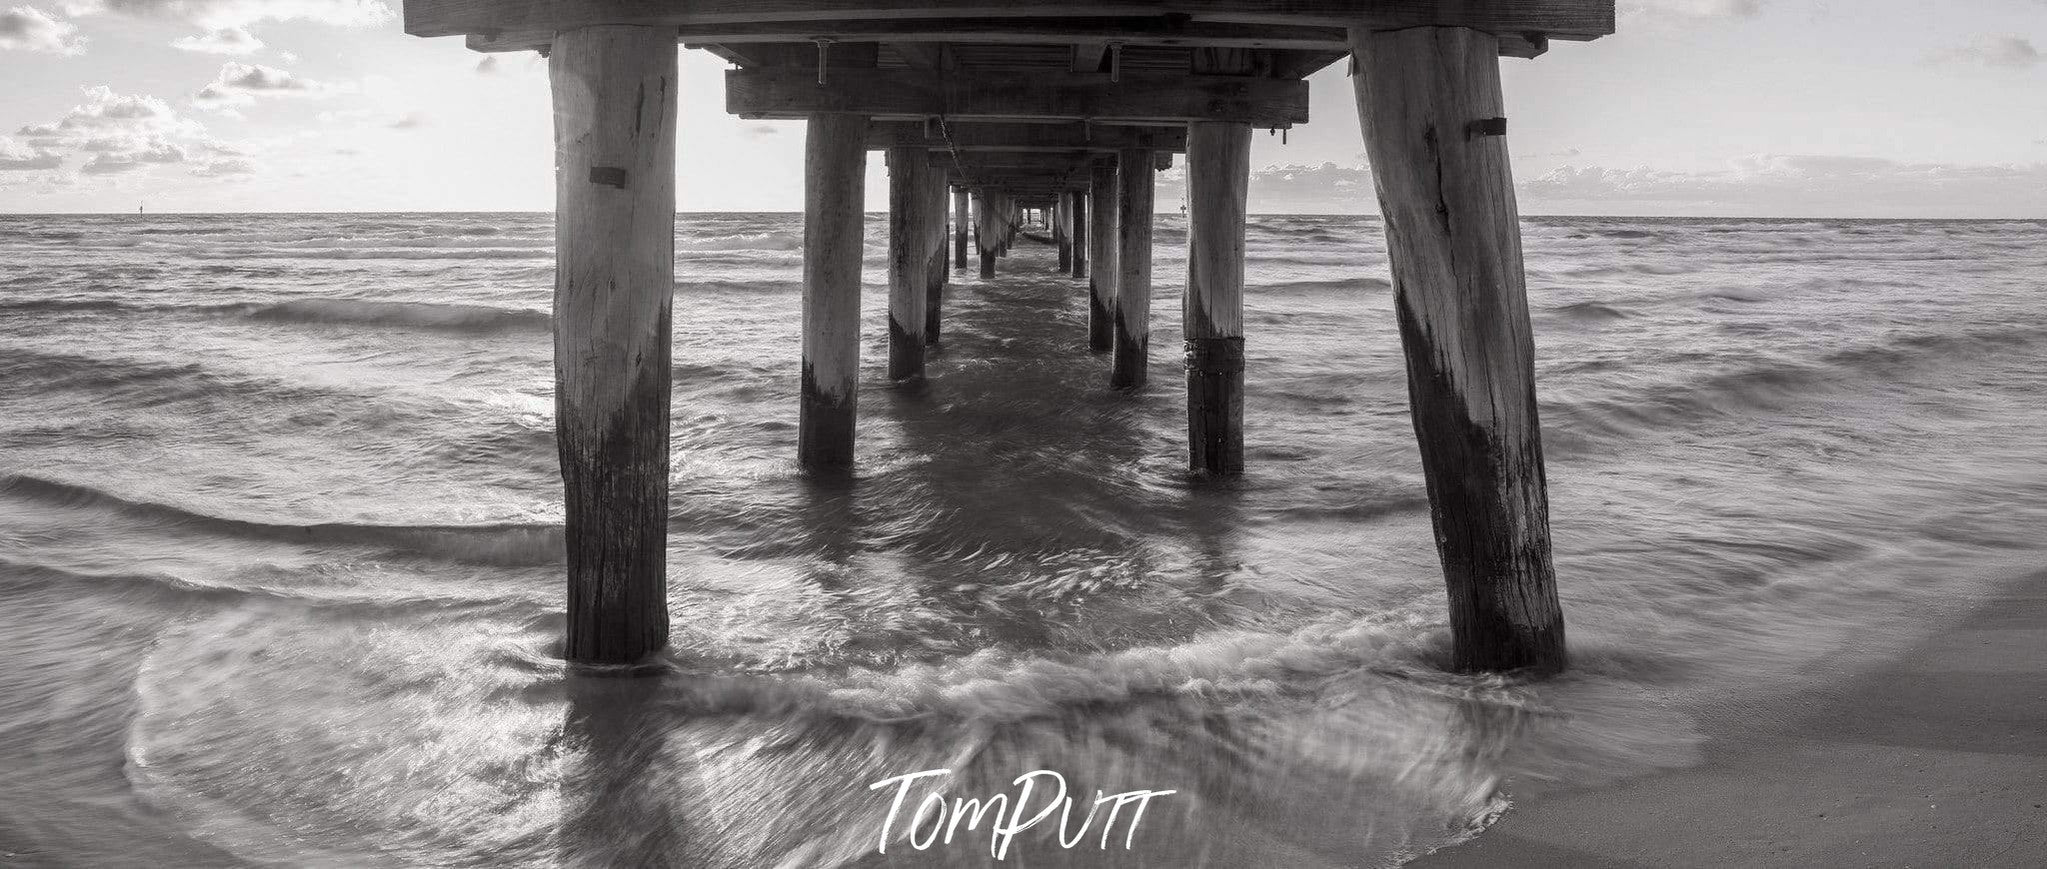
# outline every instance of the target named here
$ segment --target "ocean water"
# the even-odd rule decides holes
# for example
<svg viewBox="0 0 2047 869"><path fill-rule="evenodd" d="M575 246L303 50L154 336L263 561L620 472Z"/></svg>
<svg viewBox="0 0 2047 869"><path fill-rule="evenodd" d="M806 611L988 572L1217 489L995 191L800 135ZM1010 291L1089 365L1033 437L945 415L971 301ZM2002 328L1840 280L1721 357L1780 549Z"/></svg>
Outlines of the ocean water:
<svg viewBox="0 0 2047 869"><path fill-rule="evenodd" d="M1478 832L1526 782L1585 784L1699 762L1707 726L1729 707L1826 690L1808 673L1817 660L1902 648L2014 563L2039 564L2047 539L2047 223L1529 219L1525 231L1559 579L1575 660L1569 675L1539 685L1447 674L1445 617L1377 220L1259 216L1249 227L1247 477L1221 485L1187 476L1176 337L1185 222L1159 223L1152 386L1136 396L1106 390L1106 361L1085 351L1085 295L1041 246L1022 242L993 282L955 271L940 350L921 389L885 382L885 223L869 221L859 474L849 482L811 481L794 466L801 221L797 215L685 214L678 228L669 674L641 680L571 678L561 663L561 516L551 428L551 217L525 214L0 217L0 863L59 866L988 865L986 825L920 850L906 828L874 781L939 768L955 796L1014 795L1023 772L1057 770L1080 799L1059 842L1056 817L1015 837L1003 863L1022 866L1378 866ZM1161 789L1136 825L1083 820L1094 794Z"/></svg>

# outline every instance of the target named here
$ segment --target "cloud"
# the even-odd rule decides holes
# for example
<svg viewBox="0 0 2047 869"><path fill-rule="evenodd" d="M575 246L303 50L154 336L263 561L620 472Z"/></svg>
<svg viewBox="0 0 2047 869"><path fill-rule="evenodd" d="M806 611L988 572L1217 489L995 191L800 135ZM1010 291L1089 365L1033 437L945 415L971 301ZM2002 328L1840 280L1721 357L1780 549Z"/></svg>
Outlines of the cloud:
<svg viewBox="0 0 2047 869"><path fill-rule="evenodd" d="M7 137L0 137L0 171L26 171L56 169L62 166L62 155L56 152L35 147L23 142Z"/></svg>
<svg viewBox="0 0 2047 869"><path fill-rule="evenodd" d="M201 34L174 41L172 46L189 51L236 55L247 54L263 46L250 31L252 24L302 21L349 27L364 27L382 24L396 17L391 4L385 0L67 0L62 9L74 16L106 14L186 23L201 29Z"/></svg>
<svg viewBox="0 0 2047 869"><path fill-rule="evenodd" d="M1362 165L1343 165L1332 162L1325 162L1317 166L1291 164L1275 165L1251 171L1247 206L1254 213L1342 213L1373 208L1373 183L1370 170ZM1177 160L1175 166L1157 175L1157 198L1162 203L1177 203L1185 197L1185 165Z"/></svg>
<svg viewBox="0 0 2047 869"><path fill-rule="evenodd" d="M391 20L395 14L390 4L381 0L73 0L64 6L72 15L111 14L185 22L212 31L228 28L241 28L261 22L307 21L340 26L373 26Z"/></svg>
<svg viewBox="0 0 2047 869"><path fill-rule="evenodd" d="M172 47L191 52L228 55L244 55L252 53L264 47L264 43L242 27L227 27L175 40L171 43Z"/></svg>
<svg viewBox="0 0 2047 869"><path fill-rule="evenodd" d="M0 12L0 49L71 55L83 54L85 41L73 25L30 6L16 6Z"/></svg>
<svg viewBox="0 0 2047 869"><path fill-rule="evenodd" d="M193 168L190 173L196 177L209 178L222 178L251 175L257 171L248 160L230 158L210 161Z"/></svg>
<svg viewBox="0 0 2047 869"><path fill-rule="evenodd" d="M1520 178L1516 188L1526 214L1690 214L1744 216L1812 216L1883 215L1905 217L2008 215L2047 215L2047 163L2006 165L1904 162L1875 157L1801 154L1755 154L1699 171L1575 164ZM1378 209L1371 168L1327 162L1317 166L1275 165L1251 172L1248 208L1254 213L1315 213L1374 214ZM1177 167L1158 176L1159 210L1174 211L1185 195L1184 169Z"/></svg>
<svg viewBox="0 0 2047 869"><path fill-rule="evenodd" d="M426 117L420 112L411 112L391 122L387 126L392 129L407 130L419 128L426 124Z"/></svg>
<svg viewBox="0 0 2047 869"><path fill-rule="evenodd" d="M120 94L103 85L83 89L88 101L72 108L56 122L22 127L18 132L39 147L65 147L79 145L90 139L105 137L124 137L131 140L170 137L196 137L204 134L203 126L179 115L166 101L153 96Z"/></svg>
<svg viewBox="0 0 2047 869"><path fill-rule="evenodd" d="M1722 169L1682 172L1639 167L1564 166L1521 184L1523 194L1530 200L1549 204L1626 204L1633 210L1715 211L1757 214L1863 214L1878 212L1926 215L2002 209L2047 210L2047 164L2005 165L1900 162L1881 158L1826 155L1764 155L1735 158Z"/></svg>
<svg viewBox="0 0 2047 869"><path fill-rule="evenodd" d="M83 89L86 99L55 121L21 127L15 137L0 137L0 168L20 170L63 170L70 157L84 160L75 170L54 172L43 177L52 183L79 173L85 176L119 175L199 159L210 162L244 156L239 148L213 140L202 124L180 115L167 101L148 95L121 94L103 85Z"/></svg>
<svg viewBox="0 0 2047 869"><path fill-rule="evenodd" d="M1251 173L1251 183L1272 189L1289 187L1309 189L1331 188L1344 189L1362 186L1369 189L1371 182L1370 170L1364 167L1341 166L1332 162L1325 162L1319 166L1291 165L1272 166Z"/></svg>
<svg viewBox="0 0 2047 869"><path fill-rule="evenodd" d="M2004 35L1983 37L1969 44L1936 52L1929 56L1929 60L1936 63L1955 63L1976 64L1993 68L2020 69L2032 67L2043 61L2042 53L2028 39L2018 36Z"/></svg>
<svg viewBox="0 0 2047 869"><path fill-rule="evenodd" d="M499 58L495 55L487 55L475 65L475 71L480 74L488 75L498 73L500 66Z"/></svg>
<svg viewBox="0 0 2047 869"><path fill-rule="evenodd" d="M272 67L230 61L224 64L214 80L203 87L192 98L193 105L210 110L226 110L253 105L257 99L279 96L318 97L337 92L342 88L306 79L288 71Z"/></svg>
<svg viewBox="0 0 2047 869"><path fill-rule="evenodd" d="M180 163L185 161L187 156L183 148L170 143L157 143L141 150L126 152L107 152L97 154L82 167L83 173L95 175L119 174L146 167L150 165Z"/></svg>
<svg viewBox="0 0 2047 869"><path fill-rule="evenodd" d="M1621 4L1619 10L1622 15L1687 19L1723 19L1755 17L1762 12L1763 0L1633 0Z"/></svg>
<svg viewBox="0 0 2047 869"><path fill-rule="evenodd" d="M763 123L752 123L743 127L742 132L749 137L762 137L780 135L781 129L773 124Z"/></svg>

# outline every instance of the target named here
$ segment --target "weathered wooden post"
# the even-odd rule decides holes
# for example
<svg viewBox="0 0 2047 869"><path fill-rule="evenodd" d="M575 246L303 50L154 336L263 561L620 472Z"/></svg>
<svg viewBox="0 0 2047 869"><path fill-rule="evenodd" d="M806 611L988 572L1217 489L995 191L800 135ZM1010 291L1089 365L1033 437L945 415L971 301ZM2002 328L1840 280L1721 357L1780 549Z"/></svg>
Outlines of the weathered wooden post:
<svg viewBox="0 0 2047 869"><path fill-rule="evenodd" d="M1093 168L1091 179L1091 195L1094 218L1093 233L1090 238L1094 263L1090 284L1089 344L1091 352L1108 353L1114 348L1114 304L1118 272L1116 256L1119 250L1117 169L1113 162L1103 161Z"/></svg>
<svg viewBox="0 0 2047 869"><path fill-rule="evenodd" d="M1251 130L1247 123L1196 122L1189 125L1187 173L1189 207L1188 244L1188 277L1183 302L1190 469L1217 475L1231 475L1243 472L1243 415L1244 351L1242 297L1245 274L1245 234Z"/></svg>
<svg viewBox="0 0 2047 869"><path fill-rule="evenodd" d="M977 210L976 242L980 258L980 277L985 280L995 278L997 250L999 245L997 208L999 202L995 191L984 188L976 192Z"/></svg>
<svg viewBox="0 0 2047 869"><path fill-rule="evenodd" d="M926 184L924 213L927 225L925 229L926 269L926 313L923 333L926 346L936 346L939 342L944 289L949 282L950 270L947 266L948 255L945 243L947 231L946 220L949 203L945 173L942 169L928 168L924 175Z"/></svg>
<svg viewBox="0 0 2047 869"><path fill-rule="evenodd" d="M925 336L924 329L927 319L926 281L928 217L929 160L925 149L912 147L889 148L887 156L890 183L888 256L890 292L888 375L893 381L922 377L924 370Z"/></svg>
<svg viewBox="0 0 2047 869"><path fill-rule="evenodd" d="M565 657L573 663L620 664L635 662L665 647L669 632L665 579L669 492L669 462L678 49L672 28L604 25L555 33L549 60L556 138L557 256L554 308L556 422L560 470L564 485L568 581Z"/></svg>
<svg viewBox="0 0 2047 869"><path fill-rule="evenodd" d="M987 220L985 213L988 203L984 190L980 188L974 188L970 194L972 206L970 218L973 249L977 255L982 250L983 244L982 240L984 226Z"/></svg>
<svg viewBox="0 0 2047 869"><path fill-rule="evenodd" d="M997 258L1006 257L1016 222L1011 203L1005 191L997 190L992 193L995 206L992 210L995 222L996 254Z"/></svg>
<svg viewBox="0 0 2047 869"><path fill-rule="evenodd" d="M1088 227L1088 193L1084 191L1073 191L1068 194L1069 212L1071 216L1070 229L1072 255L1071 276L1077 280L1086 278L1088 274L1089 248L1091 243ZM1093 301L1091 292L1091 317Z"/></svg>
<svg viewBox="0 0 2047 869"><path fill-rule="evenodd" d="M867 116L822 113L809 116L806 146L806 196L803 295L803 355L799 432L799 462L806 467L824 470L848 468L853 464L860 344L859 325L864 212Z"/></svg>
<svg viewBox="0 0 2047 869"><path fill-rule="evenodd" d="M954 217L953 232L955 269L965 269L969 266L968 257L969 226L971 222L970 199L969 191L964 187L955 187L952 192Z"/></svg>
<svg viewBox="0 0 2047 869"><path fill-rule="evenodd" d="M1058 258L1058 269L1063 272L1071 271L1071 244L1068 232L1066 203L1069 197L1067 193L1061 191L1057 196L1057 204L1050 210L1054 240L1057 246Z"/></svg>
<svg viewBox="0 0 2047 869"><path fill-rule="evenodd" d="M998 190L995 195L997 204L996 213L998 234L997 256L1007 258L1019 224L1018 213L1014 202L1006 190Z"/></svg>
<svg viewBox="0 0 2047 869"><path fill-rule="evenodd" d="M1153 153L1146 149L1123 149L1118 156L1118 278L1116 286L1114 356L1110 382L1112 388L1135 390L1144 386L1148 379L1148 353L1152 252L1151 245L1154 196Z"/></svg>
<svg viewBox="0 0 2047 869"><path fill-rule="evenodd" d="M1565 627L1556 593L1518 218L1505 140L1497 36L1461 27L1420 27L1392 31L1351 30L1357 103L1386 228L1412 408L1448 590L1456 667L1462 670L1555 672L1566 666Z"/></svg>

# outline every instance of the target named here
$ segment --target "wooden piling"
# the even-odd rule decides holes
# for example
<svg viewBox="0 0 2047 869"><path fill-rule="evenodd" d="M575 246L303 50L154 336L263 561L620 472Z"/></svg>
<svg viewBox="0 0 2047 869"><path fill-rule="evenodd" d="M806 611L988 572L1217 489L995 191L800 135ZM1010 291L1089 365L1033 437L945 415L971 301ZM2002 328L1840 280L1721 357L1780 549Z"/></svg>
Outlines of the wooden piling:
<svg viewBox="0 0 2047 869"><path fill-rule="evenodd" d="M997 257L1007 258L1011 245L1020 224L1019 211L1014 202L1005 191L997 191L996 198L998 205L996 210L998 237Z"/></svg>
<svg viewBox="0 0 2047 869"><path fill-rule="evenodd" d="M924 216L927 224L925 228L926 270L926 311L923 333L926 346L936 346L939 342L944 290L949 281L948 255L945 242L947 231L946 221L949 199L944 171L935 169L924 172L926 184Z"/></svg>
<svg viewBox="0 0 2047 869"><path fill-rule="evenodd" d="M969 191L964 187L957 187L952 190L953 212L953 225L954 269L964 269L969 266L968 255L969 228L971 222L970 199Z"/></svg>
<svg viewBox="0 0 2047 869"><path fill-rule="evenodd" d="M1093 268L1090 284L1089 345L1091 352L1106 353L1114 348L1114 303L1116 296L1118 240L1119 189L1115 163L1106 161L1094 167L1091 179L1092 208L1095 219L1091 241Z"/></svg>
<svg viewBox="0 0 2047 869"><path fill-rule="evenodd" d="M809 118L806 146L805 232L803 294L803 354L798 451L800 464L816 470L841 470L853 465L860 347L859 319L863 245L867 116L820 113Z"/></svg>
<svg viewBox="0 0 2047 869"><path fill-rule="evenodd" d="M976 191L976 242L980 259L980 278L985 279L995 278L998 238L997 198L994 191L986 188Z"/></svg>
<svg viewBox="0 0 2047 869"><path fill-rule="evenodd" d="M1350 37L1359 68L1354 80L1359 113L1386 226L1411 402L1449 595L1455 666L1462 670L1556 672L1566 665L1565 627L1556 593L1518 218L1505 140L1487 120L1504 117L1498 70L1499 38L1462 27L1419 27L1392 31L1353 30Z"/></svg>
<svg viewBox="0 0 2047 869"><path fill-rule="evenodd" d="M604 25L556 33L549 59L556 136L557 260L554 305L556 419L559 461L564 487L568 585L565 657L573 663L623 664L637 661L665 647L669 632L666 591L672 304L674 280L675 181L678 53L672 28Z"/></svg>
<svg viewBox="0 0 2047 869"><path fill-rule="evenodd" d="M1243 472L1243 414L1244 350L1242 298L1245 275L1245 228L1251 134L1249 124L1198 122L1189 126L1187 173L1189 207L1188 274L1183 309L1188 406L1188 432L1191 470L1217 475L1233 475Z"/></svg>
<svg viewBox="0 0 2047 869"><path fill-rule="evenodd" d="M1114 388L1132 390L1143 387L1148 379L1148 355L1152 252L1151 247L1154 199L1153 156L1149 149L1126 149L1119 152L1117 172L1118 200L1118 278L1116 287L1114 353L1110 384Z"/></svg>
<svg viewBox="0 0 2047 869"><path fill-rule="evenodd" d="M890 187L888 257L890 292L888 376L893 380L920 378L924 372L925 324L928 318L925 269L928 261L926 246L928 196L930 167L927 153L923 148L901 147L887 150Z"/></svg>
<svg viewBox="0 0 2047 869"><path fill-rule="evenodd" d="M1084 191L1074 191L1068 194L1072 258L1070 275L1077 280L1088 277L1089 248L1091 243L1088 228L1088 193Z"/></svg>
<svg viewBox="0 0 2047 869"><path fill-rule="evenodd" d="M1072 249L1071 240L1068 234L1068 227L1066 202L1070 196L1063 192L1058 195L1057 203L1050 212L1054 239L1057 246L1058 260L1057 268L1062 272L1069 272L1072 267Z"/></svg>

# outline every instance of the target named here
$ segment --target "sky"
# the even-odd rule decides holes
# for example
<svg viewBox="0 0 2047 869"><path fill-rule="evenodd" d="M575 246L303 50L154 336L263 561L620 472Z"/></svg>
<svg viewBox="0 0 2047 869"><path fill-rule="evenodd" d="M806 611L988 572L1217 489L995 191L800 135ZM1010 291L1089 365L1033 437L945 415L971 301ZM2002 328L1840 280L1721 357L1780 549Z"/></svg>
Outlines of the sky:
<svg viewBox="0 0 2047 869"><path fill-rule="evenodd" d="M1617 34L1591 43L1558 42L1538 60L1502 59L1513 164L1523 214L2047 218L2047 0L1621 0ZM422 39L403 35L395 0L0 0L0 212L264 211L551 210L551 116L545 62L532 52L480 56L456 38ZM747 121L723 113L723 61L702 51L682 51L678 205L685 211L791 211L801 209L804 123ZM1311 78L1311 121L1282 139L1260 133L1253 146L1253 212L1375 213L1350 84L1341 63ZM885 207L882 160L869 158L869 208ZM1177 170L1161 177L1160 209L1177 209L1183 184Z"/></svg>

